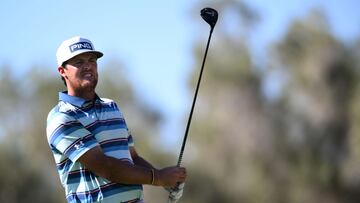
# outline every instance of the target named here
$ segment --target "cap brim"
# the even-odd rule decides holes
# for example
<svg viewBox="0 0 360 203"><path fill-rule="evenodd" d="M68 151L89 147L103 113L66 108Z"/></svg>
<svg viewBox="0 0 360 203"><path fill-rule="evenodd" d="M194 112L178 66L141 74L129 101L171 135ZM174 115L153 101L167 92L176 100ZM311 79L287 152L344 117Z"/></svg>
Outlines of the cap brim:
<svg viewBox="0 0 360 203"><path fill-rule="evenodd" d="M103 53L98 51L88 50L90 51L84 51L75 55L70 58L70 59L78 55L85 53L93 53L98 57L96 58L101 58L103 55Z"/></svg>
<svg viewBox="0 0 360 203"><path fill-rule="evenodd" d="M103 55L103 53L99 51L89 50L85 50L81 52L79 52L76 54L72 56L66 60L61 64L63 64L76 56L77 56L84 53L93 53L98 57L96 58L101 58Z"/></svg>

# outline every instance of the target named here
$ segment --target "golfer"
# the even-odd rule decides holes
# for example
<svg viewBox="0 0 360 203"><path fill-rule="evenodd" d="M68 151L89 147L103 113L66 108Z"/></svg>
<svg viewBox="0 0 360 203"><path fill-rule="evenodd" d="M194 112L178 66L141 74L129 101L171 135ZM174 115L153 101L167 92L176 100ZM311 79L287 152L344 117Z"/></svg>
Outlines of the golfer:
<svg viewBox="0 0 360 203"><path fill-rule="evenodd" d="M113 100L99 97L95 90L98 81L97 62L98 58L102 57L103 53L96 51L93 44L90 40L80 37L73 37L61 43L56 54L59 73L66 86L67 90L59 93L59 103L48 113L47 124L47 139L55 160L60 179L65 191L67 201L71 203L79 202L134 203L143 203L143 184L162 186L166 188L177 188L178 183L183 183L187 177L185 168L173 166L161 169L157 169L139 155L135 149L134 140L128 129L124 118L117 105ZM182 196L182 187L170 190L174 203Z"/></svg>

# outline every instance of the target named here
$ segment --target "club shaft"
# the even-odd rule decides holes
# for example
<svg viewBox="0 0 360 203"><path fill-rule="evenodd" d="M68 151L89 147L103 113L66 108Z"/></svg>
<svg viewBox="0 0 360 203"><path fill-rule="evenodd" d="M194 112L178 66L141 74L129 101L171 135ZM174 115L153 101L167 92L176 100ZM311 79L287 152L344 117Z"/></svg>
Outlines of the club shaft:
<svg viewBox="0 0 360 203"><path fill-rule="evenodd" d="M199 77L198 80L194 96L191 109L188 120L181 148L180 153L178 159L177 165L178 167L182 165L181 164L185 147L187 139L190 126L194 109L198 93L199 88L201 81L203 71L206 59L209 46L213 30L214 27L211 27L210 32L208 39L202 64Z"/></svg>

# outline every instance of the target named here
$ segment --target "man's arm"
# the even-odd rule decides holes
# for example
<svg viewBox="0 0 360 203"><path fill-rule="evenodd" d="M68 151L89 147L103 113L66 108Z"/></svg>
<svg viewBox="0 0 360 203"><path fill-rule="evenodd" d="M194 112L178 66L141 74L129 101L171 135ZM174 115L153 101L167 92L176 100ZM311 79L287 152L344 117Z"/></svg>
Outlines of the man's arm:
<svg viewBox="0 0 360 203"><path fill-rule="evenodd" d="M154 171L154 185L162 186L167 187L172 187L176 186L178 182L184 182L186 178L186 172L184 168L174 167L170 167L159 170L153 168L148 168L153 166L143 159L139 159L139 156L135 157L139 165L136 164L134 165L127 161L121 160L105 155L102 150L100 146L96 146L88 151L83 155L78 160L87 167L91 171L99 176L103 177L113 182L125 184L151 184L152 179L153 175L151 169L155 170ZM145 166L141 165L144 164Z"/></svg>
<svg viewBox="0 0 360 203"><path fill-rule="evenodd" d="M139 155L135 149L135 147L130 147L130 152L133 162L134 160L135 165L141 166L151 169L157 169L154 166L140 156Z"/></svg>

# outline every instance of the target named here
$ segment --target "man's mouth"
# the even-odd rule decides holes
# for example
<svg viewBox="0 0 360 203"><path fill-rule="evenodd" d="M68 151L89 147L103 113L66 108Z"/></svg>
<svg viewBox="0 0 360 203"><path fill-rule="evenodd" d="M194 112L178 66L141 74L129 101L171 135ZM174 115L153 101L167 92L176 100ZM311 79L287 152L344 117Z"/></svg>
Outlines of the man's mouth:
<svg viewBox="0 0 360 203"><path fill-rule="evenodd" d="M93 73L87 72L88 73L84 73L82 74L84 78L92 78L93 77Z"/></svg>

